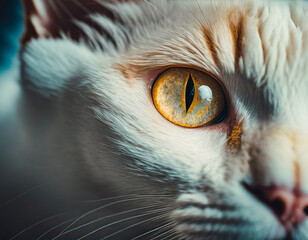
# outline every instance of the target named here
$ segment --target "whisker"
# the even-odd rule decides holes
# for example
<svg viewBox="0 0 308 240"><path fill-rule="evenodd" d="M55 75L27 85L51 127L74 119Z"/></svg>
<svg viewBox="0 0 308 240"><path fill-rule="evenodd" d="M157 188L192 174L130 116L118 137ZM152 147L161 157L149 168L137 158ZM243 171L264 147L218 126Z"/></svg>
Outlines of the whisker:
<svg viewBox="0 0 308 240"><path fill-rule="evenodd" d="M20 232L8 240L12 240L16 238L27 231L40 224L47 221L55 218L61 216L65 215L62 213L63 214L59 214L45 218L34 224Z"/></svg>
<svg viewBox="0 0 308 240"><path fill-rule="evenodd" d="M159 13L168 21L166 22L170 22L166 15L163 13L161 9L160 9L156 6L147 0L143 0L144 2L148 4Z"/></svg>
<svg viewBox="0 0 308 240"><path fill-rule="evenodd" d="M91 214L107 207L115 205L121 203L131 201L143 199L144 198L131 198L133 199L128 199L116 201L117 202L110 203L94 209L89 211L86 213L77 218L77 219L66 228L57 236L54 238L52 239L54 240L61 236L63 234L72 226L80 220L85 217Z"/></svg>
<svg viewBox="0 0 308 240"><path fill-rule="evenodd" d="M197 4L200 11L202 15L205 22L206 22L206 19L204 14L202 10L198 1L199 0L195 0L196 4Z"/></svg>
<svg viewBox="0 0 308 240"><path fill-rule="evenodd" d="M90 225L91 224L95 223L101 220L117 216L131 212L137 211L140 210L150 208L154 206L147 206L145 207L137 208L130 210L128 210L118 213L103 217L97 219L82 225L75 228L69 230L63 233L63 235L67 234L71 232L79 229Z"/></svg>
<svg viewBox="0 0 308 240"><path fill-rule="evenodd" d="M76 218L72 218L68 220L66 220L66 221L59 224L53 227L36 239L39 240L41 239L49 233L56 229L57 228L63 225L64 225L69 222L74 220Z"/></svg>
<svg viewBox="0 0 308 240"><path fill-rule="evenodd" d="M167 239L170 240L176 240L174 239L180 240L179 236L175 233L173 237ZM171 236L172 236L172 235L171 234Z"/></svg>
<svg viewBox="0 0 308 240"><path fill-rule="evenodd" d="M120 198L135 197L149 198L152 197L173 197L174 195L169 194L171 195L165 194L166 195L161 194L153 195L148 195L132 194L127 194L129 195L124 195L115 197L105 198L93 200L78 201L80 202L87 203L92 203L104 201L111 200L115 200Z"/></svg>
<svg viewBox="0 0 308 240"><path fill-rule="evenodd" d="M175 236L176 238L176 234L172 228L173 231L174 232L172 232L163 238L159 240L170 240L174 238Z"/></svg>
<svg viewBox="0 0 308 240"><path fill-rule="evenodd" d="M178 235L180 234L176 234L175 238L178 240L185 240L185 237L183 236Z"/></svg>
<svg viewBox="0 0 308 240"><path fill-rule="evenodd" d="M156 231L158 231L166 228L174 224L172 223L168 223L166 224L162 224L164 225L155 228L142 234L137 236L138 237L134 237L133 239L130 240L135 240L145 236Z"/></svg>
<svg viewBox="0 0 308 240"><path fill-rule="evenodd" d="M22 193L21 193L9 200L0 205L0 209L1 208L16 200L25 195L43 186L44 185L48 184L50 182L55 180L53 179L52 179L33 187Z"/></svg>
<svg viewBox="0 0 308 240"><path fill-rule="evenodd" d="M72 223L66 228L57 236L54 238L52 239L54 240L58 239L60 236L66 234L66 232L69 228L82 219L87 216L91 214L107 207L108 207L121 203L130 201L141 200L145 198L138 197L140 198L136 198L121 200L111 203L107 204L89 211L76 219L73 223Z"/></svg>
<svg viewBox="0 0 308 240"><path fill-rule="evenodd" d="M158 216L147 219L137 223L131 225L118 231L107 236L99 240L104 240L115 235L124 231L131 228L144 223L147 222L151 221L155 221L157 219L164 219L162 218L167 217L170 215L166 214L165 214ZM78 240L80 240L79 238Z"/></svg>
<svg viewBox="0 0 308 240"><path fill-rule="evenodd" d="M181 2L187 9L192 15L199 23L202 27L205 27L204 24L201 23L201 22L195 15L191 10L192 9L188 9L190 8L185 4L183 0L180 0Z"/></svg>
<svg viewBox="0 0 308 240"><path fill-rule="evenodd" d="M160 234L153 238L150 239L152 240L159 239L163 236L169 233L174 233L174 229L170 229L170 230L164 232Z"/></svg>
<svg viewBox="0 0 308 240"><path fill-rule="evenodd" d="M118 220L114 222L103 226L87 234L82 237L77 239L78 240L80 240L90 235L106 228L122 222L137 218L146 216L152 214L160 212L162 212L162 209L157 210L153 211L147 213L134 216L119 220ZM126 228L122 229L123 230Z"/></svg>

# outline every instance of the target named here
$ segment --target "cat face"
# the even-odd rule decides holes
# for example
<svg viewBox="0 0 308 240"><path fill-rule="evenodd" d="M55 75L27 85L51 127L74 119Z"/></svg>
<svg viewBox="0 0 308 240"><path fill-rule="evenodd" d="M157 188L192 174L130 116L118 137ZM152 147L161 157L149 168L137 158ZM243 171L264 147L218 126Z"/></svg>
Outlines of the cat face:
<svg viewBox="0 0 308 240"><path fill-rule="evenodd" d="M308 86L308 48L307 7L305 3L213 1L144 1L97 4L79 0L84 9L67 14L63 12L62 18L56 16L49 5L28 5L28 29L24 38L24 48L21 55L22 67L22 79L25 84L45 98L54 99L59 118L52 137L58 143L64 134L69 135L75 140L64 142L71 148L76 148L89 175L99 183L107 183L119 193L162 193L170 194L165 200L170 208L167 217L172 224L171 232L185 239L281 239L289 237L302 240L308 233L308 196L307 162L308 146L308 111L306 107ZM181 126L166 119L153 102L153 82L171 69L172 76L182 71L191 71L201 72L221 87L227 107L224 117L195 128ZM67 10L81 8L68 1ZM68 120L73 128L68 133L64 126ZM57 156L64 161L72 160L69 155ZM173 111L172 104L167 102L168 107ZM168 90L165 94L178 94ZM71 16L77 19L71 22Z"/></svg>

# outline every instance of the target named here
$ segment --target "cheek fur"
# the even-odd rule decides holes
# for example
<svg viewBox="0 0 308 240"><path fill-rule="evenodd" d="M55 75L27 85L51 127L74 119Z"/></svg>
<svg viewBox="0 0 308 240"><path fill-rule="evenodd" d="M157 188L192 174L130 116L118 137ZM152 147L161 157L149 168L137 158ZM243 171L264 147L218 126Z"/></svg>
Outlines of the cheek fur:
<svg viewBox="0 0 308 240"><path fill-rule="evenodd" d="M223 133L226 134L227 141L226 144L226 149L228 150L232 150L234 149L239 150L241 147L241 139L243 132L244 122L235 110L234 104L231 100L227 99L228 107L228 114L226 119L220 123L211 125L210 126L202 127L200 128L202 129L210 131L218 131Z"/></svg>

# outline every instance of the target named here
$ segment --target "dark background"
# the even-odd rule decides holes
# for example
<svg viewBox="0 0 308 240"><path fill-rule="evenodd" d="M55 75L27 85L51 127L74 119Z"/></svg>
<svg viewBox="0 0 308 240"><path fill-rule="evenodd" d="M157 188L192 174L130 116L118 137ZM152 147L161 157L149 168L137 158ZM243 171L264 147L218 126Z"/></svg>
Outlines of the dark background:
<svg viewBox="0 0 308 240"><path fill-rule="evenodd" d="M23 20L22 11L21 0L0 0L0 73L8 69L12 65L13 60L17 53L19 44L19 39L22 32L23 26Z"/></svg>

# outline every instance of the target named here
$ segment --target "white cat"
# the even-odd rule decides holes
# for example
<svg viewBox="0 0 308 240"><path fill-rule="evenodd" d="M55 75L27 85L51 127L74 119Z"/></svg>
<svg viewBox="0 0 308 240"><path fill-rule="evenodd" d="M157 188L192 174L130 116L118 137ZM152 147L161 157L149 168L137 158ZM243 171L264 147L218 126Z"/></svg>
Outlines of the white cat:
<svg viewBox="0 0 308 240"><path fill-rule="evenodd" d="M39 187L39 196L31 198L47 205L38 217L33 216L34 209L23 215L11 209L22 204L12 203L7 214L14 218L5 225L11 226L15 220L23 226L12 231L11 239L273 239L308 239L308 93L308 5L304 2L222 1L178 1L158 0L114 1L74 0L34 1L24 1L26 13L26 29L20 54L22 95L20 99L18 127L15 128L19 147L14 150L22 160L22 174L35 176L36 181L43 183L48 179L48 186ZM100 199L89 203L79 200ZM50 213L68 214L59 217Z"/></svg>

